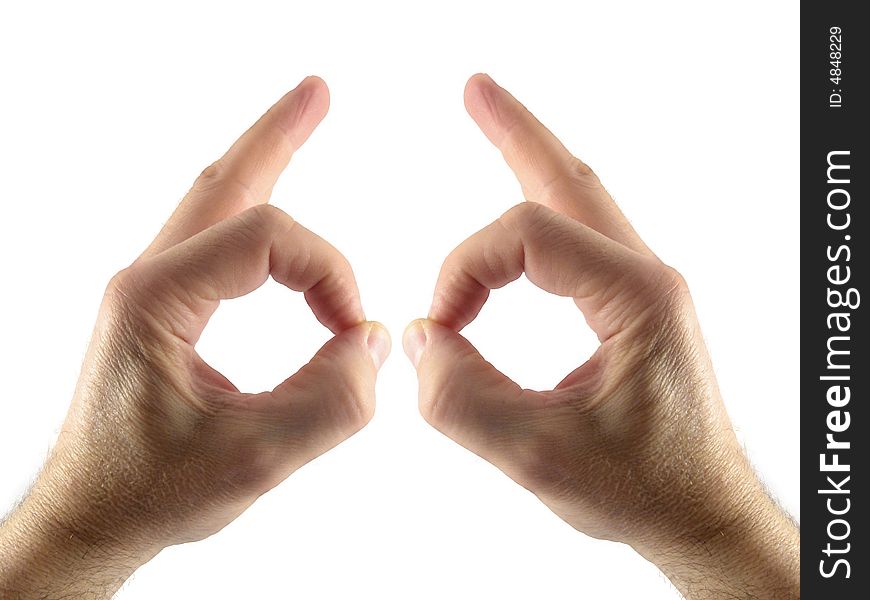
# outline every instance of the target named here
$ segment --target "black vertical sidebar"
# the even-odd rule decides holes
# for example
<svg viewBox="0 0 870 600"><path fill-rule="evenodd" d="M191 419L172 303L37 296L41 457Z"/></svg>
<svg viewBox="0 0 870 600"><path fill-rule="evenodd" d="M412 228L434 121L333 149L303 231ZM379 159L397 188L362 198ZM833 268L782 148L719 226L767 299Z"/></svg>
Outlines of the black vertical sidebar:
<svg viewBox="0 0 870 600"><path fill-rule="evenodd" d="M870 293L866 286L868 276L867 239L870 235L868 144L867 112L870 108L864 79L868 76L867 46L870 39L870 22L857 16L864 3L814 1L801 3L800 84L801 335L801 591L805 598L844 599L870 598L870 535L867 530L870 496L870 472L866 467L870 451L870 396L870 364L868 360Z"/></svg>

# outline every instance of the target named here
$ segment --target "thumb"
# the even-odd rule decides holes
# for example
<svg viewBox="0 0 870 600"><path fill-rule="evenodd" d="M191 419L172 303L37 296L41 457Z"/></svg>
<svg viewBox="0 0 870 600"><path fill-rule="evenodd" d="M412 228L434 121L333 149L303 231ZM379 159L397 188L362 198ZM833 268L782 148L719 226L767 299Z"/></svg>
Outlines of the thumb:
<svg viewBox="0 0 870 600"><path fill-rule="evenodd" d="M375 322L363 322L338 334L326 343L307 364L265 396L265 403L261 405L261 413L268 425L268 430L277 437L292 457L294 469L332 448L358 431L369 422L374 413L375 403L375 387L377 372L390 352L390 337L383 325Z"/></svg>
<svg viewBox="0 0 870 600"><path fill-rule="evenodd" d="M518 465L523 460L518 454L523 444L517 442L534 434L534 407L539 393L522 388L484 359L474 346L464 337L451 329L429 319L417 319L406 328L403 338L404 349L417 370L419 385L419 406L422 415L431 425L458 443L504 470L504 465Z"/></svg>

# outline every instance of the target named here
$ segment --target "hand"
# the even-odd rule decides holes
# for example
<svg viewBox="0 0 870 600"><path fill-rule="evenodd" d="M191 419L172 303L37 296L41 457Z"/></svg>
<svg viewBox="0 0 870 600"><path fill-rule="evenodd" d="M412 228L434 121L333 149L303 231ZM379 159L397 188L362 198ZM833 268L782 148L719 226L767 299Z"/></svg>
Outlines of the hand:
<svg viewBox="0 0 870 600"><path fill-rule="evenodd" d="M328 90L321 80L309 77L277 103L215 163L204 171L150 247L128 268L116 275L108 286L72 405L57 444L26 501L0 528L0 590L25 597L109 597L134 570L168 545L205 538L233 520L262 494L309 461L358 431L373 415L375 374L389 352L389 337L382 325L366 322L349 262L333 247L279 210L265 204L282 169L328 111ZM269 393L243 394L199 357L194 346L220 300L245 295L262 285L269 276L304 295L317 318L336 335L304 367Z"/></svg>
<svg viewBox="0 0 870 600"><path fill-rule="evenodd" d="M628 543L663 570L687 597L799 597L799 532L767 496L737 442L723 404L683 278L649 251L589 168L571 154L519 102L482 74L469 80L465 95L467 110L514 171L529 202L516 206L461 244L447 258L440 273L428 319L414 321L405 332L404 347L418 371L420 410L429 423L456 441L484 458L535 494L561 518L591 536ZM458 332L478 315L490 292L518 278L523 273L545 292L572 297L601 342L595 354L550 392L524 390L492 366Z"/></svg>

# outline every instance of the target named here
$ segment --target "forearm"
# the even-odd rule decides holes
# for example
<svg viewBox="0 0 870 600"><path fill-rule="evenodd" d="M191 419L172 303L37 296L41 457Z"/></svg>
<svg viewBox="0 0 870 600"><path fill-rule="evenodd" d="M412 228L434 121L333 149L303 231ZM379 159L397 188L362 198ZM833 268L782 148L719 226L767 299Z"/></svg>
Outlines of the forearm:
<svg viewBox="0 0 870 600"><path fill-rule="evenodd" d="M800 598L800 530L783 511L762 492L759 496L745 500L739 508L739 517L723 521L719 526L703 535L688 535L669 544L637 547L638 551L659 568L688 600L699 600L717 598L786 600Z"/></svg>
<svg viewBox="0 0 870 600"><path fill-rule="evenodd" d="M155 553L136 551L90 536L89 532L81 530L56 510L53 502L43 496L32 494L0 526L0 594L4 598L16 599L43 598L81 598L92 599L111 598L129 576Z"/></svg>

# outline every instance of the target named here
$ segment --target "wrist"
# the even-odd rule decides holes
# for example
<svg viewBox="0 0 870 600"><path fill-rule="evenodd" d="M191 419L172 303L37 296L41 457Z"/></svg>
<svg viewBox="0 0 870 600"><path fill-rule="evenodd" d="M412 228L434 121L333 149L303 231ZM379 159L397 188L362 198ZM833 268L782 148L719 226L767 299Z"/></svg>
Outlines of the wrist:
<svg viewBox="0 0 870 600"><path fill-rule="evenodd" d="M693 517L696 524L651 542L632 544L636 551L655 564L684 595L691 600L722 597L787 599L800 598L799 529L767 494L753 473L747 472L741 481L737 481L722 495Z"/></svg>
<svg viewBox="0 0 870 600"><path fill-rule="evenodd" d="M137 568L152 558L160 549L105 536L95 524L99 522L98 515L90 513L86 503L52 487L41 478L27 498L0 526L0 589L5 597L53 597L110 598Z"/></svg>

